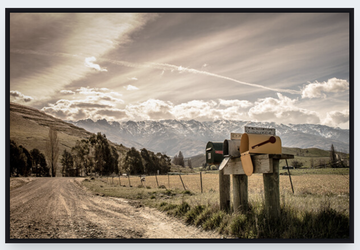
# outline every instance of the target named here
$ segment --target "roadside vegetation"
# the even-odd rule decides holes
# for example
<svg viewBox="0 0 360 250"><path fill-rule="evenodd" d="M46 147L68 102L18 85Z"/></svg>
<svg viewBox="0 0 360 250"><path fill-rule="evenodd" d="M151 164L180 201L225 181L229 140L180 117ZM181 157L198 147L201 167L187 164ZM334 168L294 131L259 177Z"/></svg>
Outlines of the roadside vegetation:
<svg viewBox="0 0 360 250"><path fill-rule="evenodd" d="M128 178L121 178L121 186L117 178L87 178L81 183L97 195L126 198L136 206L147 206L155 208L179 219L190 225L200 227L206 230L214 230L228 238L259 239L263 238L280 239L328 239L349 238L349 201L348 180L341 175L335 174L326 174L320 175L304 174L295 176L295 194L289 189L287 176L280 176L281 190L281 215L279 220L271 220L265 216L263 193L259 183L262 179L260 175L255 175L249 178L249 210L242 213L226 213L220 210L218 204L217 175L208 175L207 181L215 188L206 189L203 193L196 191L184 190L173 181L170 188L166 188L165 178L157 180L161 184L158 188L151 184L147 176L146 184L141 185L140 178L135 176L130 178L133 187L129 187ZM183 179L185 183L190 183L190 179L185 179L194 175L184 175ZM191 187L195 190L195 186L187 185L187 188Z"/></svg>

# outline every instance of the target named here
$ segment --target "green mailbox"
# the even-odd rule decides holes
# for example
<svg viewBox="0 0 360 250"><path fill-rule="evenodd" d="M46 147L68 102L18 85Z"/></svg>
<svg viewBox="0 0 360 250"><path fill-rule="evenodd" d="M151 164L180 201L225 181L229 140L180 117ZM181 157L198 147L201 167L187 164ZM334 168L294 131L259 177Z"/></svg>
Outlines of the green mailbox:
<svg viewBox="0 0 360 250"><path fill-rule="evenodd" d="M220 164L222 161L224 157L223 156L223 142L208 142L206 146L206 163L209 164Z"/></svg>

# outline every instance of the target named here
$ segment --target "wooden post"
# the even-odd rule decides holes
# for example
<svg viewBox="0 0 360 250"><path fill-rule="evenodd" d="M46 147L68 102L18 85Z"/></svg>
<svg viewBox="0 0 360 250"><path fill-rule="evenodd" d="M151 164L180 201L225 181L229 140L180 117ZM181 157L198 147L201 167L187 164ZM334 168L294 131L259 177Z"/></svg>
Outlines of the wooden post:
<svg viewBox="0 0 360 250"><path fill-rule="evenodd" d="M170 183L169 174L167 174L168 178L168 188L170 188Z"/></svg>
<svg viewBox="0 0 360 250"><path fill-rule="evenodd" d="M233 204L234 212L236 213L242 211L247 211L248 207L248 176L244 175L232 175L233 185Z"/></svg>
<svg viewBox="0 0 360 250"><path fill-rule="evenodd" d="M180 174L179 175L180 179L182 183L184 190L186 190L184 183Z"/></svg>
<svg viewBox="0 0 360 250"><path fill-rule="evenodd" d="M129 187L131 187L130 178L128 174L128 177Z"/></svg>
<svg viewBox="0 0 360 250"><path fill-rule="evenodd" d="M220 210L230 211L230 176L228 175L224 175L223 170L224 172L223 168L222 170L219 170L219 187L220 205Z"/></svg>
<svg viewBox="0 0 360 250"><path fill-rule="evenodd" d="M266 215L271 219L276 219L280 218L280 211L279 178L279 159L268 159L270 160L270 164L273 164L273 173L264 173L263 176L264 185L265 203L265 207Z"/></svg>
<svg viewBox="0 0 360 250"><path fill-rule="evenodd" d="M159 186L157 176L157 174L155 174L156 181L157 185L157 189Z"/></svg>
<svg viewBox="0 0 360 250"><path fill-rule="evenodd" d="M121 186L120 174L119 177L119 186Z"/></svg>
<svg viewBox="0 0 360 250"><path fill-rule="evenodd" d="M201 189L201 193L203 193L203 189L202 180L202 173L200 170L200 183Z"/></svg>

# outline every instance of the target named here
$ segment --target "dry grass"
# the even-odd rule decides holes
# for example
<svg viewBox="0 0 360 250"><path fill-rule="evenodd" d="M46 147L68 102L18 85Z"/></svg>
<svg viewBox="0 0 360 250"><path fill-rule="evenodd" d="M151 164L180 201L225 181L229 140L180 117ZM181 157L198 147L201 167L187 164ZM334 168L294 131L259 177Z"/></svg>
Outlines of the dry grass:
<svg viewBox="0 0 360 250"><path fill-rule="evenodd" d="M327 174L329 175L319 174L314 174L310 175L298 175L292 176L292 180L294 188L294 194L292 193L289 176L280 175L280 193L282 205L289 204L301 210L310 210L319 209L326 203L336 210L348 213L349 209L349 176L345 175ZM202 174L203 190L204 193L201 196L200 175L198 174L180 175L185 185L186 190L189 190L196 195L186 198L191 205L208 204L213 204L218 203L218 195L219 187L218 174ZM248 180L249 202L262 202L264 198L264 191L262 174L253 174ZM159 186L164 186L168 189L173 190L184 190L179 175L161 175L157 177ZM157 189L156 176L147 176L143 186L153 189ZM114 187L119 186L119 177L102 177L103 180ZM130 182L132 187L137 187L141 186L140 176L130 176ZM121 177L121 185L129 187L129 181L127 177ZM180 199L173 202L180 203L184 200Z"/></svg>
<svg viewBox="0 0 360 250"><path fill-rule="evenodd" d="M299 175L291 176L295 192L295 194L301 195L302 194L325 195L349 195L349 175L338 175L334 174L328 175L317 174L315 175ZM159 186L163 185L168 189L178 189L182 190L183 186L179 175L162 175L158 176L146 176L144 185L153 188L157 188L156 178L157 178ZM183 181L186 189L196 193L201 193L200 176L197 172L197 174L180 175ZM218 184L219 182L217 174L206 174L202 173L203 192L209 192L218 191ZM248 178L249 184L249 194L253 193L258 194L263 192L263 179L262 174L254 174ZM291 188L289 176L281 175L280 178L280 189L284 192L291 192ZM130 182L133 187L141 185L140 176L130 176ZM111 182L112 180L114 185L119 185L119 178L117 177L112 178L102 177ZM122 176L120 180L122 185L129 186L128 178Z"/></svg>

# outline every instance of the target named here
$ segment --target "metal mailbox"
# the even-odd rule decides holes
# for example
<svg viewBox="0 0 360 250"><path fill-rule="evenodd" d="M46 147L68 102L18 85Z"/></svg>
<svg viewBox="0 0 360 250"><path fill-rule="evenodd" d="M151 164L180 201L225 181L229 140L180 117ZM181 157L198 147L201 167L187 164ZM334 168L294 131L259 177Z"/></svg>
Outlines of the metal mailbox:
<svg viewBox="0 0 360 250"><path fill-rule="evenodd" d="M224 140L223 149L223 154L224 156L228 156L232 158L239 158L240 156L240 139L226 140L228 139Z"/></svg>
<svg viewBox="0 0 360 250"><path fill-rule="evenodd" d="M282 154L281 139L277 136L273 135L255 134L250 134L244 133L241 137L240 151L241 157L242 166L244 171L247 176L251 176L254 171L253 164L251 158L251 154Z"/></svg>
<svg viewBox="0 0 360 250"><path fill-rule="evenodd" d="M242 154L246 152L252 153L267 154L281 154L282 152L281 140L280 137L271 135L255 134L251 134L243 133L241 139L240 150L240 154Z"/></svg>
<svg viewBox="0 0 360 250"><path fill-rule="evenodd" d="M223 156L223 142L213 142L209 141L206 146L206 163L209 164L220 164L222 161L224 157Z"/></svg>

